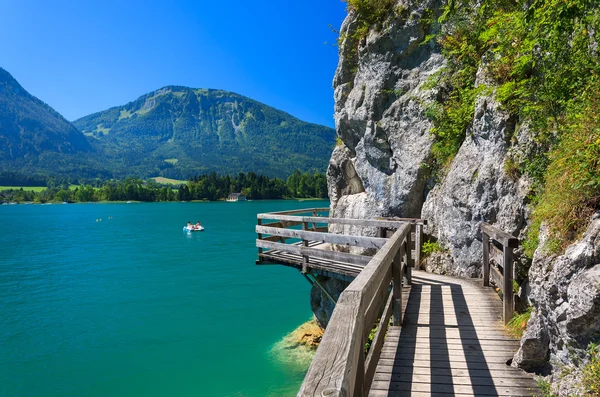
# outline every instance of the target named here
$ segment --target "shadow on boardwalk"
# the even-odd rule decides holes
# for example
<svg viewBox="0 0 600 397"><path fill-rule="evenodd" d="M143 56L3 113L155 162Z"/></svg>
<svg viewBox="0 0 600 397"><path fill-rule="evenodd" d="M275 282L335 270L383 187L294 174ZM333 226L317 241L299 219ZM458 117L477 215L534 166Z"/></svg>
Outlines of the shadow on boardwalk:
<svg viewBox="0 0 600 397"><path fill-rule="evenodd" d="M416 271L413 275L413 282L407 302L402 327L391 327L386 338L369 396L532 396L537 392L536 384L531 375L507 365L518 348L520 342L505 333L501 318L502 306L500 299L490 288L483 288L470 281Z"/></svg>

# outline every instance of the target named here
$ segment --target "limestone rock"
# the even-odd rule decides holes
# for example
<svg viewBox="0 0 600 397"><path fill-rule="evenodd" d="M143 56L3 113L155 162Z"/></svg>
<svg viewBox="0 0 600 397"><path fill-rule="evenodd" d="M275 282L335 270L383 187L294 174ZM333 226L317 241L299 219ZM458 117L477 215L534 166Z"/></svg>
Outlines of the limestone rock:
<svg viewBox="0 0 600 397"><path fill-rule="evenodd" d="M439 274L443 275L450 274L454 273L453 269L448 267L452 265L452 258L448 252L444 251L445 252L435 252L431 254L424 258L421 264L421 268L427 272Z"/></svg>
<svg viewBox="0 0 600 397"><path fill-rule="evenodd" d="M332 211L338 216L347 217L361 215L357 217L395 216L418 217L423 203L427 171L423 165L430 156L431 140L429 132L431 124L424 114L425 106L435 95L437 91L423 89L423 83L444 65L444 60L435 44L421 45L425 36L431 32L431 24L420 20L427 10L439 10L441 2L437 0L405 2L405 11L390 17L378 32L373 28L368 36L356 44L352 38L352 33L357 27L355 12L351 11L341 27L341 35L346 38L340 45L340 59L334 80L335 104L335 118L338 136L344 144L334 150L327 175Z"/></svg>
<svg viewBox="0 0 600 397"><path fill-rule="evenodd" d="M540 246L536 251L529 274L531 292L529 297L535 308L537 315L534 323L533 316L528 325L528 330L522 341L522 346L515 358L515 364L524 368L529 368L527 362L523 363L520 357L534 356L542 357L547 343L548 355L546 362L552 369L551 379L560 395L575 395L580 393L576 382L568 383L570 378L562 375L567 372L578 371L586 356L585 351L589 343L600 341L600 213L596 213L592 218L589 226L581 239L568 247L563 255L554 255L544 251L544 244L548 237L548 230L544 225L540 231ZM544 329L548 336L548 340L542 333L529 332L529 327Z"/></svg>
<svg viewBox="0 0 600 397"><path fill-rule="evenodd" d="M327 297L319 287L315 285L311 288L310 297L311 308L315 316L316 321L321 328L326 328L328 322L335 307L334 303ZM317 281L337 300L342 292L349 284L349 282L323 276L318 276Z"/></svg>
<svg viewBox="0 0 600 397"><path fill-rule="evenodd" d="M481 276L482 247L479 227L481 222L485 221L513 235L518 235L526 224L526 197L529 191L529 184L526 178L516 179L506 174L504 167L515 130L515 122L502 107L492 93L477 98L473 124L442 182L436 185L429 194L423 208L422 215L429 223L426 232L436 237L442 247L448 248L453 262L445 266L454 275L469 277ZM517 135L518 142L528 142L528 132L526 128L521 128ZM485 80L484 74L478 73L477 84L482 84Z"/></svg>
<svg viewBox="0 0 600 397"><path fill-rule="evenodd" d="M533 371L537 370L541 372L548 363L549 343L550 343L549 336L542 319L538 314L534 312L529 319L526 330L521 341L521 345L514 358L512 365L522 368L528 371Z"/></svg>

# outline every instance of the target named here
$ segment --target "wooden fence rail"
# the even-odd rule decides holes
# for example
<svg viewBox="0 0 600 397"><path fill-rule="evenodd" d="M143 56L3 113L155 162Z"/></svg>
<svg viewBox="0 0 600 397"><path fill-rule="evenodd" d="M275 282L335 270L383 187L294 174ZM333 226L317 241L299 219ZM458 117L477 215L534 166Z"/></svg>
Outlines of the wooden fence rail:
<svg viewBox="0 0 600 397"><path fill-rule="evenodd" d="M298 249L290 247L290 244L285 244L288 239L300 239L303 246L308 247L309 241L319 241L325 243L337 244L379 249L386 242L373 237L328 234L328 225L333 224L376 228L380 231L379 236L384 237L408 223L411 228L411 241L409 265L418 269L421 261L421 249L423 237L423 226L427 224L425 219L403 218L354 219L340 218L331 218L324 214L329 212L329 208L309 208L303 209L257 214L257 224L256 231L258 235L257 245L259 252L259 264L263 249L275 249L293 253L301 253ZM364 264L364 258L355 258L359 263ZM287 229L301 225L302 229ZM326 259L339 260L330 255ZM351 256L345 258L350 258L349 263L355 263ZM286 245L269 244L269 242L284 244Z"/></svg>
<svg viewBox="0 0 600 397"><path fill-rule="evenodd" d="M331 396L364 396L369 390L380 354L383 341L389 322L390 316L393 315L393 324L400 324L402 316L402 281L404 277L409 277L406 272L410 249L410 225L406 223L398 228L349 286L343 291L339 298L322 340L297 396ZM375 336L368 354L364 354L365 340L380 318ZM393 285L390 291L390 281Z"/></svg>
<svg viewBox="0 0 600 397"><path fill-rule="evenodd" d="M503 296L503 319L506 325L512 317L514 309L514 299L513 282L515 273L513 255L514 248L518 248L518 239L511 235L484 222L481 225L483 248L483 285L488 286L491 277L495 285L502 290ZM491 257L499 267L489 265Z"/></svg>

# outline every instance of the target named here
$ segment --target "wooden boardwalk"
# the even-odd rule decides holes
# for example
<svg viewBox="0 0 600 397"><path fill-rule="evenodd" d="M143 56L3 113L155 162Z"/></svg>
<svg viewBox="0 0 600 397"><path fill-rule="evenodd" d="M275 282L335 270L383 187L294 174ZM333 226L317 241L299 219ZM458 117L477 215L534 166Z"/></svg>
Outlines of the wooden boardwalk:
<svg viewBox="0 0 600 397"><path fill-rule="evenodd" d="M422 245L422 232L427 220L392 218L367 220L334 218L321 216L327 209L315 208L257 215L257 231L258 264L280 264L298 269L311 284L319 288L336 304L320 345L298 393L299 397L468 396L533 396L538 392L533 376L510 366L510 361L519 346L519 341L509 336L503 327L513 315L513 249L519 245L516 238L484 222L480 226L482 233L482 280L475 281L425 273L418 270ZM336 300L317 279L318 274L352 281ZM330 224L367 230L366 235L336 234L328 232ZM374 256L350 254L348 247L367 248ZM503 291L504 300L489 286L491 282ZM374 334L369 350L365 352L365 342Z"/></svg>
<svg viewBox="0 0 600 397"><path fill-rule="evenodd" d="M518 341L505 333L502 318L502 304L497 294L489 288L484 288L468 280L414 271L402 325L390 327L385 340L369 393L370 397L398 396L532 396L537 392L536 383L530 374L507 365L520 345Z"/></svg>

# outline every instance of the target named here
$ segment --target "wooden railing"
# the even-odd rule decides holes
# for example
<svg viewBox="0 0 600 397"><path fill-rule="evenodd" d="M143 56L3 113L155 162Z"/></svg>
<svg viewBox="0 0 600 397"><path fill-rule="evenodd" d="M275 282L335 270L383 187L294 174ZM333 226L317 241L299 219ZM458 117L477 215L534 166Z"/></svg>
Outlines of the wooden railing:
<svg viewBox="0 0 600 397"><path fill-rule="evenodd" d="M258 214L256 230L258 236L256 243L259 250L259 264L264 256L269 256L269 249L302 256L302 273L310 272L317 258L361 266L357 276L339 297L321 342L297 396L354 396L361 397L367 394L373 379L391 317L393 325L400 325L402 320L402 283L411 284L411 267L420 262L423 226L427 221L420 219L396 218L381 218L372 220L336 218L318 215L328 212L326 207L300 210ZM348 225L376 229L376 237L326 233L330 224ZM375 256L360 255L312 247L317 242L377 249ZM364 351L367 338L375 326L376 332L368 352Z"/></svg>
<svg viewBox="0 0 600 397"><path fill-rule="evenodd" d="M407 223L411 226L410 267L418 267L421 260L421 251L423 236L423 226L427 224L427 220L410 218L380 218L373 220L360 219L332 218L328 217L329 208L310 208L295 210L257 214L257 243L260 264L262 249L275 249L302 255L306 258L310 256L326 259L343 261L348 263L365 265L370 260L370 256L357 255L311 248L308 247L310 241L319 241L326 243L338 244L368 248L381 248L385 242L386 235ZM380 238L333 234L327 233L329 224L336 224L378 228ZM302 247L285 243L289 239L301 239ZM302 225L302 230L287 228ZM276 222L263 223L267 220ZM301 216L297 214L313 214ZM302 271L307 271L305 266Z"/></svg>
<svg viewBox="0 0 600 397"><path fill-rule="evenodd" d="M410 257L410 224L404 222L397 229L349 286L341 294L317 351L297 396L365 396L371 385L391 315L393 315L393 325L400 325L402 317L402 279L408 276L406 272L408 261ZM365 341L379 318L377 330L368 353L364 353ZM390 291L390 281L393 285Z"/></svg>
<svg viewBox="0 0 600 397"><path fill-rule="evenodd" d="M514 270L513 250L518 247L518 239L511 235L484 222L481 225L483 248L483 286L489 286L490 277L496 286L502 290L503 296L503 319L506 325L512 317L514 309L514 297L513 284L515 268ZM495 262L497 266L490 266L490 257Z"/></svg>

